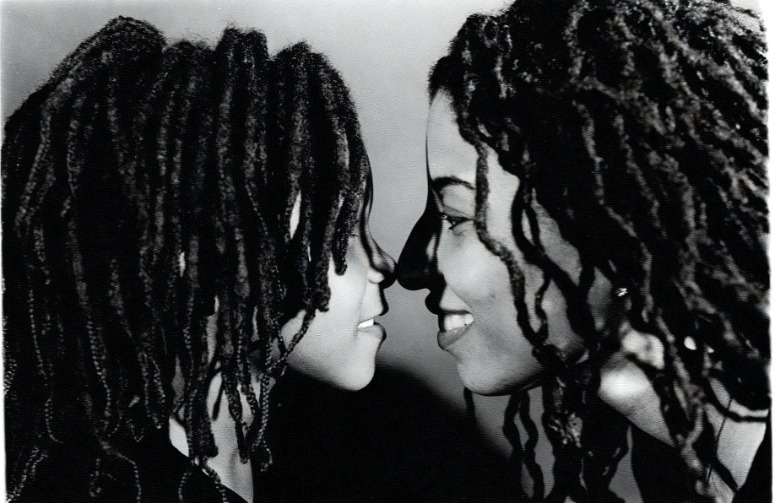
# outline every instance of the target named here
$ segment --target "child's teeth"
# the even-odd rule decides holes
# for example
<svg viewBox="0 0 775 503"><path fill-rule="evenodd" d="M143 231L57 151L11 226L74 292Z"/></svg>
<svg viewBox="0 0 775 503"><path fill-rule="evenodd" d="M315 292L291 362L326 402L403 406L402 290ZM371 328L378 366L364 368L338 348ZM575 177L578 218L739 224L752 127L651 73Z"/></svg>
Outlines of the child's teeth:
<svg viewBox="0 0 775 503"><path fill-rule="evenodd" d="M359 328L366 328L374 325L374 320L373 318L359 324L358 327Z"/></svg>

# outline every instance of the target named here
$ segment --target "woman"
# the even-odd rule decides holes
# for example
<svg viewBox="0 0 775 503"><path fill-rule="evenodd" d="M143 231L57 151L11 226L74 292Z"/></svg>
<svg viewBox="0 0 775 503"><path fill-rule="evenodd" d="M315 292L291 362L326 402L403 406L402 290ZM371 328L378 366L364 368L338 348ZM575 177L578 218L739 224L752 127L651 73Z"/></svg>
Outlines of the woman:
<svg viewBox="0 0 775 503"><path fill-rule="evenodd" d="M362 389L372 378L376 353L385 332L373 319L387 310L381 291L391 282L393 262L375 243L368 230L371 190L370 170L354 107L344 83L325 58L299 43L269 58L263 34L227 28L215 49L185 41L169 45L154 27L134 19L116 18L82 44L58 66L47 83L29 97L7 122L3 153L3 231L6 397L9 498L13 501L212 501L253 501L251 461L264 469L271 461L266 442L269 389L288 364L316 378L346 389Z"/></svg>
<svg viewBox="0 0 775 503"><path fill-rule="evenodd" d="M766 64L762 28L754 14L720 1L519 0L498 16L471 15L430 75L431 104L427 130L428 204L399 259L400 281L407 289L429 288L428 307L439 316L438 344L455 358L466 388L481 395L513 393L507 416L520 415L530 437L524 447L512 422L505 429L533 484L525 489L524 498L543 499L543 479L533 451L537 431L530 418L526 390L540 384L544 393L544 426L555 453L554 484L547 500L601 501L618 499L608 487L619 459L627 452L627 426L633 424L633 469L645 501L722 500L769 501L769 439L764 439L770 406L766 175Z"/></svg>

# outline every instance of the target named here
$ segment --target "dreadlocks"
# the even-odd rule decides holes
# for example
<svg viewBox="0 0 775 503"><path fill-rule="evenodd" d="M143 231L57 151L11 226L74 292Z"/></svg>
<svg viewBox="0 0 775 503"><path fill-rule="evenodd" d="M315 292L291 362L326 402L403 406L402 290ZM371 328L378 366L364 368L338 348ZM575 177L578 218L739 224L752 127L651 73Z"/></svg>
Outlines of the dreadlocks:
<svg viewBox="0 0 775 503"><path fill-rule="evenodd" d="M766 197L766 66L762 26L754 14L719 0L645 0L621 2L610 0L519 0L498 16L471 15L431 74L431 95L441 91L451 96L461 135L479 152L475 225L480 239L509 269L519 326L552 377L544 385L544 425L555 452L555 483L548 500L598 501L617 498L607 488L617 464L626 451L626 424L596 399L600 363L618 347L624 324L657 337L665 349L664 364L656 365L643 355L634 355L635 362L646 372L660 398L666 423L701 497L713 497L703 475L713 460L714 433L705 409L710 404L731 415L710 390L709 377L719 378L738 402L756 411L769 409L767 295L769 284L765 237L768 232ZM523 275L509 250L490 236L486 227L487 146L495 151L502 166L521 180L512 208L512 232L524 258L544 270L544 285L534 301L541 328L534 330L528 319ZM547 341L546 318L541 309L541 293L553 281L566 297L571 327L585 338L590 357L585 364L574 364ZM579 282L572 281L544 252L535 208L539 203L557 223L563 237L579 250L582 268ZM595 329L587 300L596 270L603 272L624 298L620 307L624 321L600 333ZM531 454L518 445L514 455L523 455L541 499L543 481ZM511 424L526 396L513 396L506 423ZM534 446L535 428L523 413L529 437L527 451ZM613 442L595 442L603 421ZM513 424L505 431L519 444Z"/></svg>
<svg viewBox="0 0 775 503"><path fill-rule="evenodd" d="M76 452L67 471L85 480L82 498L98 498L112 481L130 475L136 501L147 500L135 455L157 438L166 438L167 421L173 413L185 427L193 470L217 454L207 402L208 385L219 371L243 462L256 453L263 469L270 461L266 440L269 382L284 371L288 354L304 334L317 310L326 311L330 293L326 276L331 259L338 274L344 273L347 238L356 222L369 168L354 108L344 83L325 58L301 42L270 58L262 33L227 28L215 49L184 41L169 46L155 27L120 16L82 43L8 120L3 150L4 312L9 499L25 500L25 490L41 471L59 469L46 463L59 453ZM280 338L280 327L302 309L305 313L303 326L288 345ZM208 354L207 318L217 310L215 354ZM291 233L291 208L300 196L301 214L297 230ZM176 397L171 383L176 373L183 378L184 392ZM245 397L254 419L249 425L243 418L241 396ZM259 391L254 391L250 380L258 379Z"/></svg>

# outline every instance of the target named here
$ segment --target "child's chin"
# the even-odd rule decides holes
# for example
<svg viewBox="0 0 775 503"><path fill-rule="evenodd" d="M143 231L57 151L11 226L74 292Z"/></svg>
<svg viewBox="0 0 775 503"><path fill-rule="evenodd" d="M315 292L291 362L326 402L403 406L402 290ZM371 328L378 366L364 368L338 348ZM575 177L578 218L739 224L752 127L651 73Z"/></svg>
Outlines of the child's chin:
<svg viewBox="0 0 775 503"><path fill-rule="evenodd" d="M366 387L372 380L374 376L375 370L374 364L373 364L360 368L354 369L347 373L347 375L343 375L333 384L338 388L349 391L358 391Z"/></svg>

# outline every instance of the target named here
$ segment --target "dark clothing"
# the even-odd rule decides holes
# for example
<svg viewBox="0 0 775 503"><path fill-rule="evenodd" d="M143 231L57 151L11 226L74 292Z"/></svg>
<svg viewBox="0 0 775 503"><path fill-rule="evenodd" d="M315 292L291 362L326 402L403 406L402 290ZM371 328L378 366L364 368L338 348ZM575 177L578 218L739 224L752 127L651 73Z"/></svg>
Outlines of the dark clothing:
<svg viewBox="0 0 775 503"><path fill-rule="evenodd" d="M519 479L507 456L493 447L466 415L439 397L421 381L411 375L394 369L378 368L373 382L365 389L355 393L334 389L289 370L270 395L273 401L269 437L274 463L267 474L256 473L254 502L262 503L498 503L518 501L516 486ZM26 501L52 503L136 503L131 467L119 463L112 465L122 485L107 480L100 498L90 500L88 476L94 460L77 458L70 448L50 465L42 465ZM161 436L147 451L138 467L143 481L143 501L154 503L177 503L180 480L189 468L189 461ZM184 501L195 503L220 502L216 484L197 469L185 487ZM236 494L227 490L228 502L245 503Z"/></svg>
<svg viewBox="0 0 775 503"><path fill-rule="evenodd" d="M453 408L414 376L395 369L379 367L369 387L357 392L337 390L291 371L276 386L273 397L277 405L270 420L269 438L275 464L257 480L256 502L290 503L499 503L519 501L517 494L518 473L507 457L493 448L464 413Z"/></svg>
<svg viewBox="0 0 775 503"><path fill-rule="evenodd" d="M632 428L633 445L632 450L632 460L633 472L644 503L685 502L698 501L697 496L693 489L693 484L688 476L683 476L686 472L685 465L675 449L636 428ZM766 433L755 457L744 485L737 491L733 503L772 502L772 462L770 438L770 425L768 420Z"/></svg>
<svg viewBox="0 0 775 503"><path fill-rule="evenodd" d="M62 452L54 453L35 475L34 481L24 490L22 501L48 503L103 502L108 503L135 502L137 498L135 479L131 465L125 462L113 461L110 467L114 470L115 476L103 475L100 480L101 491L93 498L89 496L91 482L83 467L86 461L78 458L78 453L65 453L63 448ZM179 491L182 479L191 467L190 461L164 438L159 438L155 445L145 450L143 455L136 457L136 464L142 484L142 501L152 503L173 503L179 501ZM218 484L197 467L191 473L183 489L183 501L187 503L245 503L244 499L224 486L220 488L225 500L219 492Z"/></svg>

